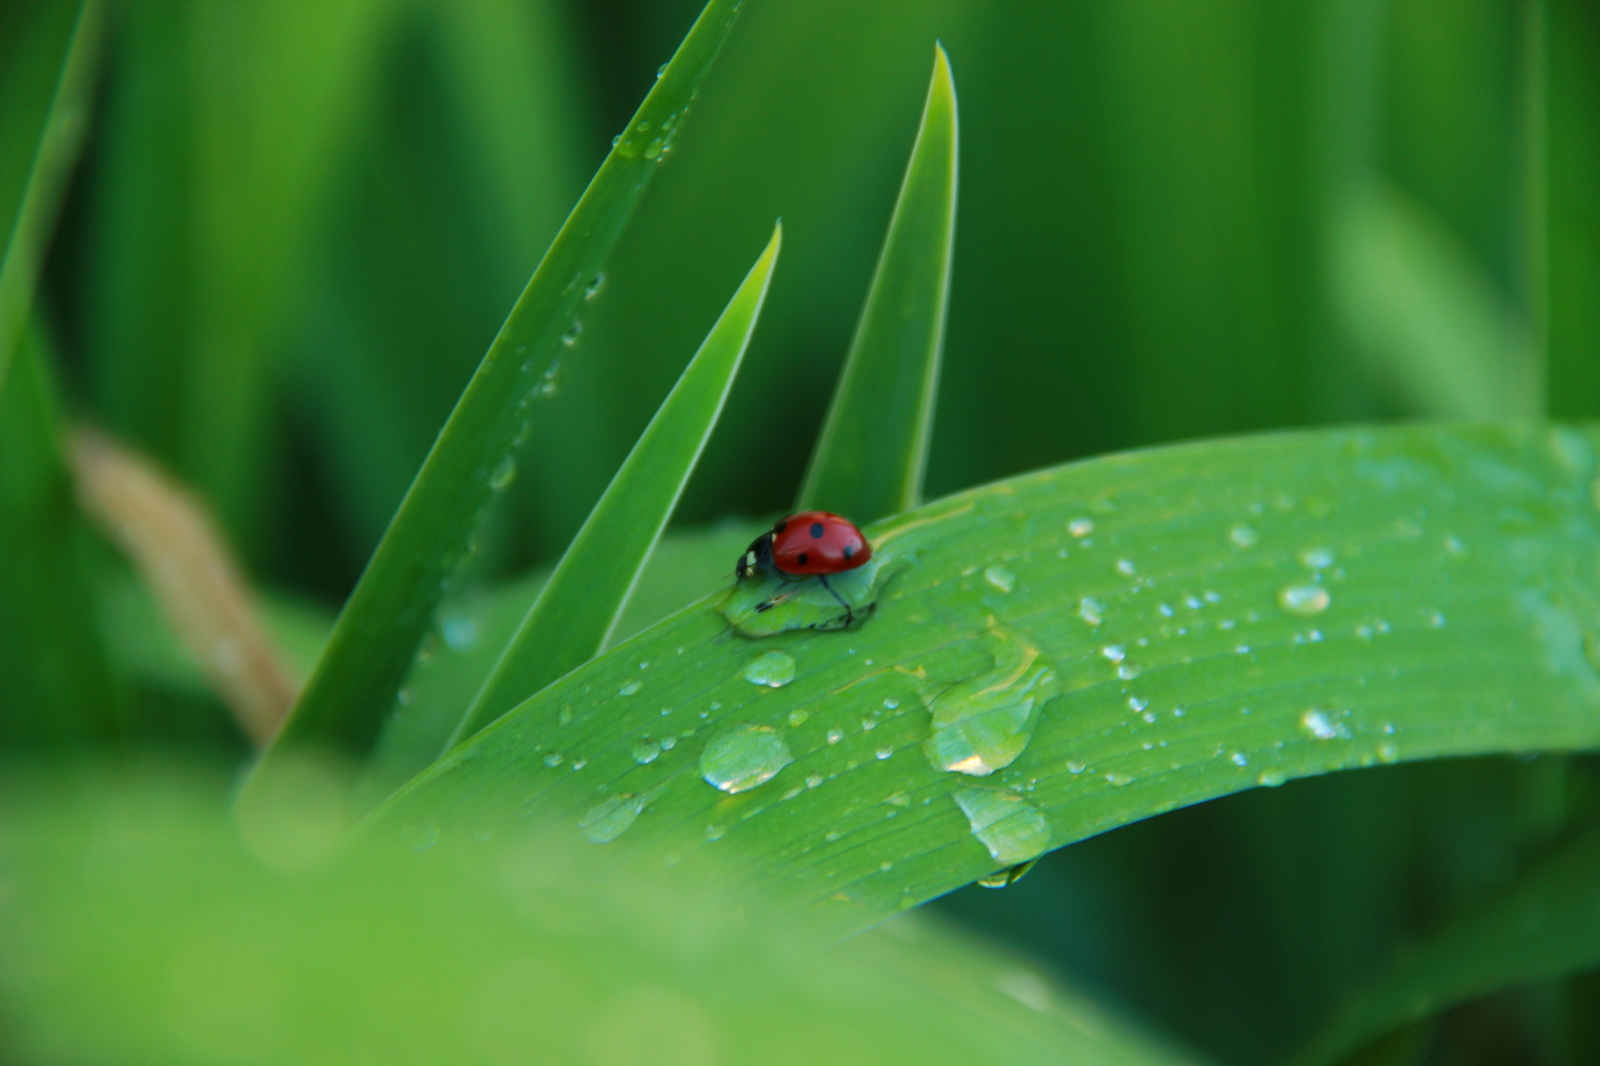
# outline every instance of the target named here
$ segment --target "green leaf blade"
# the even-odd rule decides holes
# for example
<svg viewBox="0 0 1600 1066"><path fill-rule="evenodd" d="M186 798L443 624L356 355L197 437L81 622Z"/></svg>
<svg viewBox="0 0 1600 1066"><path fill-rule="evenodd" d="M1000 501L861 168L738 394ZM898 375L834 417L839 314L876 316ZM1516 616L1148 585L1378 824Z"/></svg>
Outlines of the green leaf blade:
<svg viewBox="0 0 1600 1066"><path fill-rule="evenodd" d="M465 739L527 697L598 653L613 630L717 422L760 315L781 245L781 223L766 247L575 538L459 725L450 745Z"/></svg>
<svg viewBox="0 0 1600 1066"><path fill-rule="evenodd" d="M682 859L731 852L803 903L833 907L843 928L858 927L997 871L1029 847L1047 849L1219 795L1342 769L1478 753L1583 749L1600 743L1600 674L1591 658L1600 629L1600 517L1594 501L1597 430L1425 426L1273 435L1157 449L1050 469L953 496L869 530L876 546L911 563L882 593L876 615L855 631L739 639L704 600L554 683L430 769L385 808L397 825L425 819L468 832L492 831L511 812L539 810L576 822L608 795L649 798L625 839L658 846ZM698 760L720 733L754 726L776 732L787 756L766 783L730 795L707 784ZM983 776L937 770L923 748L939 718L1025 740L1022 751ZM1059 695L1031 707L994 702L963 719L943 698L960 683L1006 684L998 644L1021 641L1016 673L1048 661ZM794 682L775 688L746 678L751 660L776 650L795 659ZM956 797L971 788L999 788L1043 817L1043 825L1006 795L967 811Z"/></svg>
<svg viewBox="0 0 1600 1066"><path fill-rule="evenodd" d="M732 0L711 0L563 226L457 404L340 617L321 661L278 737L256 770L268 773L283 751L306 745L331 746L359 755L370 748L443 592L464 557L479 517L494 493L493 473L514 447L539 399L541 379L565 347L562 340L584 302L586 285L600 271L661 159L668 155L686 109L730 29L738 7Z"/></svg>
<svg viewBox="0 0 1600 1066"><path fill-rule="evenodd" d="M919 505L935 404L948 303L957 196L959 131L955 90L945 50L936 45L935 64L922 119L885 242L840 381L800 493L798 509L821 508L845 514L863 524Z"/></svg>

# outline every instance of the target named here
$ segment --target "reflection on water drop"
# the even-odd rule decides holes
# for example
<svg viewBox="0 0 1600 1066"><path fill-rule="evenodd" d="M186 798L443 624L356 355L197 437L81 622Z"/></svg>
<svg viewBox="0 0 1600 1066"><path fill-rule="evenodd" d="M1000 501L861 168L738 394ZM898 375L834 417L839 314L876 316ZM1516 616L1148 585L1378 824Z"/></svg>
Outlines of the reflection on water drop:
<svg viewBox="0 0 1600 1066"><path fill-rule="evenodd" d="M1095 523L1087 517L1080 517L1069 522L1067 527L1070 534L1075 537L1082 538L1093 532Z"/></svg>
<svg viewBox="0 0 1600 1066"><path fill-rule="evenodd" d="M992 622L983 637L996 665L993 669L944 689L930 684L921 695L932 716L930 735L923 745L924 754L936 769L983 776L1010 764L1023 752L1034 733L1039 707L1057 693L1057 680L1054 668L1033 645L1016 632Z"/></svg>
<svg viewBox="0 0 1600 1066"><path fill-rule="evenodd" d="M1007 568L997 565L986 568L984 575L989 584L1002 592L1009 593L1013 591L1015 584L1015 574Z"/></svg>
<svg viewBox="0 0 1600 1066"><path fill-rule="evenodd" d="M1301 725L1318 740L1329 740L1349 735L1342 724L1335 723L1324 709L1312 708L1304 712L1301 718Z"/></svg>
<svg viewBox="0 0 1600 1066"><path fill-rule="evenodd" d="M496 492L502 491L513 483L516 473L516 463L513 456L507 455L502 459L489 478L489 487Z"/></svg>
<svg viewBox="0 0 1600 1066"><path fill-rule="evenodd" d="M794 658L786 652L773 650L766 652L752 660L745 666L742 675L745 679L759 685L774 688L778 688L793 682L796 672L796 664Z"/></svg>
<svg viewBox="0 0 1600 1066"><path fill-rule="evenodd" d="M1007 864L1022 863L1037 857L1048 848L1050 839L1049 826L1043 814L1017 794L1007 789L967 787L958 791L953 798L967 818L973 834L987 849L995 861Z"/></svg>
<svg viewBox="0 0 1600 1066"><path fill-rule="evenodd" d="M1239 548L1246 549L1254 546L1259 540L1259 534L1253 527L1241 524L1232 528L1229 534L1230 540Z"/></svg>
<svg viewBox="0 0 1600 1066"><path fill-rule="evenodd" d="M736 793L752 789L770 780L792 760L789 750L780 736L770 726L740 725L723 732L708 743L700 758L700 771L706 781L723 792Z"/></svg>
<svg viewBox="0 0 1600 1066"><path fill-rule="evenodd" d="M1331 597L1326 589L1317 585L1287 586L1280 591L1278 598L1279 605L1285 610L1298 615L1309 616L1320 613L1330 605Z"/></svg>
<svg viewBox="0 0 1600 1066"><path fill-rule="evenodd" d="M610 798L590 809L580 821L580 830L586 839L594 843L607 843L617 838L631 826L643 809L642 799L632 795L623 795Z"/></svg>
<svg viewBox="0 0 1600 1066"><path fill-rule="evenodd" d="M827 742L831 745L839 743L844 738L844 733L842 729L835 728L829 730L826 735Z"/></svg>
<svg viewBox="0 0 1600 1066"><path fill-rule="evenodd" d="M1242 767L1247 765L1248 761L1247 755L1243 752L1235 752L1231 757L1231 761L1236 765Z"/></svg>
<svg viewBox="0 0 1600 1066"><path fill-rule="evenodd" d="M1124 645L1118 644L1112 644L1101 647L1100 652L1105 658L1114 663L1120 663L1126 658L1126 649Z"/></svg>

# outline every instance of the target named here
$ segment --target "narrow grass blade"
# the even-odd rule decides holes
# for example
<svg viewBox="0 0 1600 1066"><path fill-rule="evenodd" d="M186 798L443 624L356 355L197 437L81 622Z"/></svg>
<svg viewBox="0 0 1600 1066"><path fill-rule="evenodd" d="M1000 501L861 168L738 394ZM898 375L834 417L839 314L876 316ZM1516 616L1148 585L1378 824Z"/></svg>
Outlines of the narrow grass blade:
<svg viewBox="0 0 1600 1066"><path fill-rule="evenodd" d="M4 382L13 351L19 342L30 310L37 276L65 183L87 126L98 48L100 5L94 0L28 0L0 8L0 112L6 119L0 126L0 229L6 241L0 252L0 385Z"/></svg>
<svg viewBox="0 0 1600 1066"><path fill-rule="evenodd" d="M574 826L613 796L641 800L630 839L661 844L687 863L715 858L764 872L802 903L820 905L854 928L1083 837L1216 796L1348 768L1479 753L1576 750L1600 745L1600 515L1593 498L1600 430L1417 427L1284 434L1200 443L1090 460L973 489L867 529L878 557L896 563L873 617L850 632L793 631L754 641L735 636L711 599L692 606L562 678L431 767L384 809L396 829L426 821L447 836L493 831L504 819L544 811ZM954 758L964 735L974 758Z"/></svg>
<svg viewBox="0 0 1600 1066"><path fill-rule="evenodd" d="M533 276L447 422L343 612L318 669L256 773L268 772L283 750L308 745L332 746L359 755L370 748L439 600L464 556L481 515L504 478L501 472L543 393L542 381L575 334L586 293L601 270L659 162L670 153L695 92L730 29L737 7L731 0L712 0L600 169Z"/></svg>
<svg viewBox="0 0 1600 1066"><path fill-rule="evenodd" d="M958 115L953 80L943 46L936 46L934 70L920 127L862 315L800 495L799 507L831 509L863 523L919 505L934 411L947 312L957 195Z"/></svg>
<svg viewBox="0 0 1600 1066"><path fill-rule="evenodd" d="M37 329L26 334L0 390L0 650L0 748L104 741L115 735L117 722L113 688L81 554L79 519L72 498L71 482L61 452L55 400Z"/></svg>
<svg viewBox="0 0 1600 1066"><path fill-rule="evenodd" d="M618 621L718 419L760 315L781 245L781 224L575 538L462 719L449 744L461 742L529 696L598 653Z"/></svg>
<svg viewBox="0 0 1600 1066"><path fill-rule="evenodd" d="M357 1048L365 1061L397 1064L614 1063L760 1063L764 1066L876 1066L887 1063L957 1066L1196 1066L1196 1057L1177 1051L1026 961L916 915L835 948L795 918L774 915L743 885L661 880L660 867L557 838L537 825L468 847L433 847L424 861L402 848L366 846L333 856L319 850L338 818L338 780L322 774L269 831L243 836L220 815L216 767L167 764L105 772L10 773L0 783L9 889L0 916L0 979L6 986L8 1052L26 1062L248 1062L269 1066L328 1061L330 1046ZM104 925L84 936L85 914ZM258 1023L268 994L270 1025Z"/></svg>
<svg viewBox="0 0 1600 1066"><path fill-rule="evenodd" d="M1297 1066L1318 1066L1333 1062L1393 1030L1444 1011L1459 1003L1522 983L1559 977L1600 966L1600 828L1592 826L1535 865L1494 898L1452 919L1418 945L1410 946L1388 969L1352 995L1336 1017L1290 1061Z"/></svg>

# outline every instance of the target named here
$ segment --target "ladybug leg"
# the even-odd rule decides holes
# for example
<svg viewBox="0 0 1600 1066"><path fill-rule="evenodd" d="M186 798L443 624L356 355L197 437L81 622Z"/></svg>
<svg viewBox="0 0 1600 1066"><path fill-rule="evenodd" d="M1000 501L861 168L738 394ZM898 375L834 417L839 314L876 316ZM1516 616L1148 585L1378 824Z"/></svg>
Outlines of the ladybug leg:
<svg viewBox="0 0 1600 1066"><path fill-rule="evenodd" d="M854 617L852 608L829 583L827 575L823 574L817 576L824 588L845 608L846 614L844 623L841 628L847 628L852 624Z"/></svg>

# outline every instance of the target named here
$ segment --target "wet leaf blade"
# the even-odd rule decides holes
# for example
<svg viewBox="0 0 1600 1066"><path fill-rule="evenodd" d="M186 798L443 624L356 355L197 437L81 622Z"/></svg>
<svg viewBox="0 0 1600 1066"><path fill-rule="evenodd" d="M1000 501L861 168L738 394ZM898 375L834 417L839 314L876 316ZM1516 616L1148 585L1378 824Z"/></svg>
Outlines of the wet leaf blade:
<svg viewBox="0 0 1600 1066"><path fill-rule="evenodd" d="M573 541L464 716L450 744L464 740L527 697L598 653L617 623L719 417L758 320L781 246L781 224Z"/></svg>
<svg viewBox="0 0 1600 1066"><path fill-rule="evenodd" d="M844 514L864 524L919 504L936 399L947 309L956 212L959 135L955 90L945 50L937 45L934 70L917 138L850 351L800 494L798 509L820 508Z"/></svg>
<svg viewBox="0 0 1600 1066"><path fill-rule="evenodd" d="M31 308L37 276L70 169L76 159L88 118L98 49L100 4L81 0L34 0L7 6L0 18L0 110L7 118L0 132L0 226L4 226L5 244L0 254L0 383L4 383L14 350L19 343Z"/></svg>
<svg viewBox="0 0 1600 1066"><path fill-rule="evenodd" d="M1514 883L1487 902L1454 917L1352 995L1335 1018L1313 1037L1292 1061L1299 1066L1333 1062L1389 1032L1437 1014L1466 1001L1526 982L1562 977L1600 964L1600 828L1591 827L1521 874Z"/></svg>
<svg viewBox="0 0 1600 1066"><path fill-rule="evenodd" d="M1044 851L1174 808L1291 778L1389 762L1493 752L1582 749L1600 743L1600 676L1589 659L1600 624L1600 519L1591 495L1598 430L1422 427L1299 433L1208 442L1107 457L1040 472L947 498L868 530L878 552L911 562L881 597L876 616L853 632L791 632L754 642L733 636L709 599L687 609L553 684L427 771L386 808L393 825L426 817L484 832L513 811L542 811L577 822L604 796L650 797L630 834L681 856L716 855L765 875L800 902L833 908L842 927L858 927L1012 865L1025 845ZM1003 687L996 625L1053 666L1056 697L1039 709L1020 754L984 778L936 770L922 751L938 692L988 676ZM722 731L754 725L777 732L790 755L766 784L730 796L702 780L701 754ZM1020 817L978 819L957 801L970 788L1002 788L1041 817ZM751 659L774 650L795 658L795 681L776 689L744 679Z"/></svg>
<svg viewBox="0 0 1600 1066"><path fill-rule="evenodd" d="M711 0L567 220L489 350L434 445L345 608L313 677L255 773L269 772L285 750L307 745L327 745L360 755L370 748L448 580L464 555L480 514L493 494L492 473L512 450L538 396L540 378L551 368L582 302L585 285L604 265L662 155L669 152L684 113L727 34L737 11L733 0Z"/></svg>

